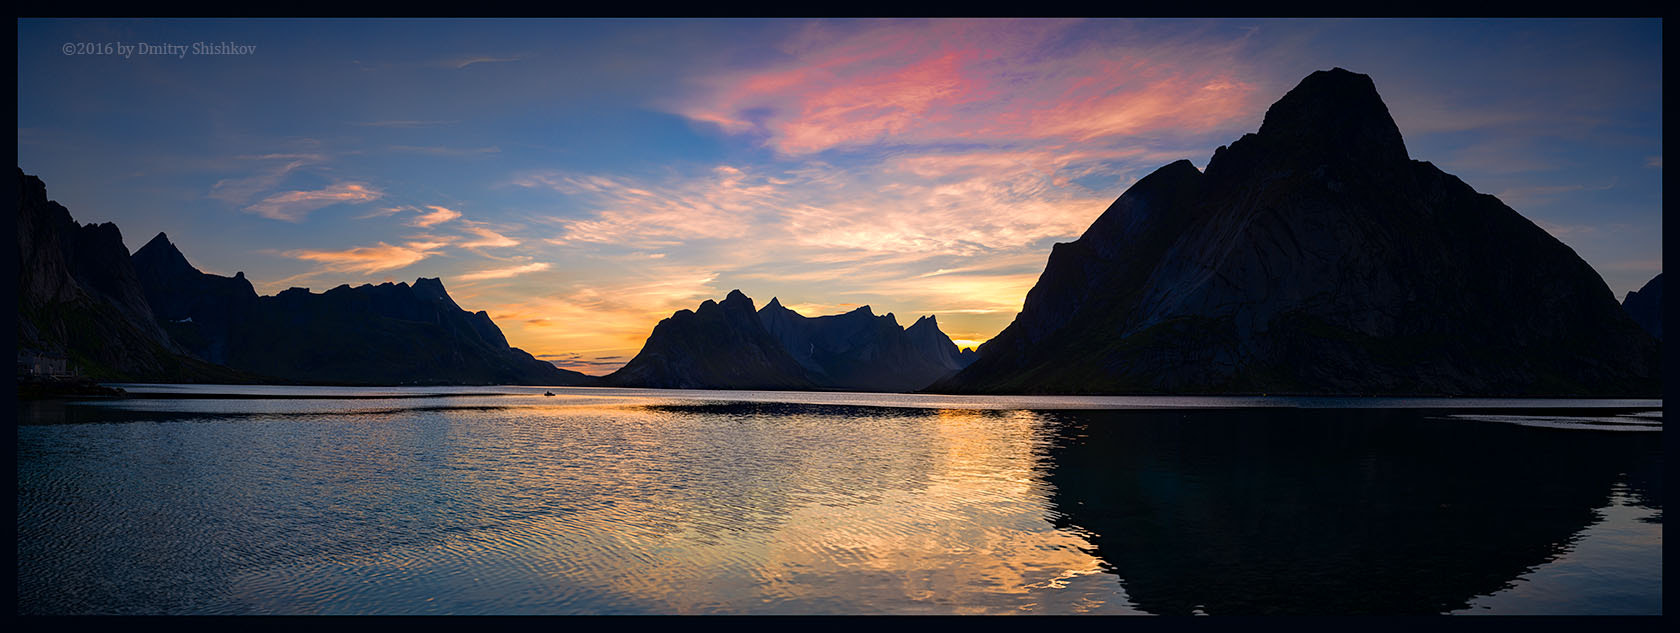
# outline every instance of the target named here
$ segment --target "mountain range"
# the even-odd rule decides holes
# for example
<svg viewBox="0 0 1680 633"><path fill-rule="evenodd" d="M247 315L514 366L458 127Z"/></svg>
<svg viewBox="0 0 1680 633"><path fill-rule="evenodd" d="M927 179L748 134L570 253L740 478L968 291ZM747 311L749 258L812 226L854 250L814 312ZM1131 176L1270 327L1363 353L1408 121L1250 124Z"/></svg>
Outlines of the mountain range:
<svg viewBox="0 0 1680 633"><path fill-rule="evenodd" d="M342 285L319 295L298 287L270 296L259 296L242 272L228 277L199 272L161 232L131 257L115 224L78 225L62 206L47 200L44 183L20 170L19 239L20 263L19 352L64 357L83 374L101 379L182 382L286 382L352 384L512 384L567 385L593 384L595 378L555 367L511 346L485 312L466 312L451 299L439 279L419 278L414 284Z"/></svg>
<svg viewBox="0 0 1680 633"><path fill-rule="evenodd" d="M602 378L605 385L627 387L740 389L813 389L863 391L904 392L917 390L961 369L975 358L973 350L960 351L938 327L935 316L922 317L908 328L901 327L893 314L876 316L867 305L837 316L806 317L781 305L777 298L756 311L753 300L735 289L721 302L706 300L695 310L681 310L656 325L640 352L620 369Z"/></svg>
<svg viewBox="0 0 1680 633"><path fill-rule="evenodd" d="M738 290L660 321L632 361L600 379L560 369L511 346L486 313L461 310L437 279L260 296L241 272L231 277L202 273L161 233L130 257L116 225L78 225L63 207L47 199L43 182L19 170L19 356L63 357L91 378L166 381L595 385L662 388L785 389L958 393L1645 396L1660 394L1661 275L1619 305L1601 277L1570 248L1506 205L1427 162L1414 160L1370 77L1338 68L1312 73L1268 109L1259 130L1215 150L1204 170L1183 159L1163 166L1126 189L1074 242L1057 244L1014 321L977 350L958 350L930 315L902 328L892 314L876 315L866 306L844 314L806 318L773 299L761 309Z"/></svg>
<svg viewBox="0 0 1680 633"><path fill-rule="evenodd" d="M1401 135L1369 76L1338 69L1312 73L1268 109L1260 129L1216 150L1203 171L1183 160L1166 165L1131 186L1074 242L1055 245L1044 270L1012 324L979 348L980 360L929 390L954 393L1242 393L1539 396L1658 394L1658 343L1620 308L1601 277L1567 246L1495 198L1426 162L1411 160Z"/></svg>

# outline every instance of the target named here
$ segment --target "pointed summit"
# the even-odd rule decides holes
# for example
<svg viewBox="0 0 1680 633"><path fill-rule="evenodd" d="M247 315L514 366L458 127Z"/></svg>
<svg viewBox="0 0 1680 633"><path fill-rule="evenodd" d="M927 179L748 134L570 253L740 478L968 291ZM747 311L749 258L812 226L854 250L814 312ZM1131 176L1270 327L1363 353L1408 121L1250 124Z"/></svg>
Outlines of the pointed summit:
<svg viewBox="0 0 1680 633"><path fill-rule="evenodd" d="M1338 68L1312 73L1268 109L1258 136L1272 144L1286 143L1295 146L1303 154L1321 159L1338 158L1366 161L1405 162L1409 157L1399 130L1370 77Z"/></svg>
<svg viewBox="0 0 1680 633"><path fill-rule="evenodd" d="M1312 73L1270 107L1259 131L1218 149L1199 178L1192 168L1168 166L1127 189L1077 242L1056 245L1016 319L983 347L982 358L933 390L966 393L1272 393L1531 396L1638 395L1658 393L1658 343L1617 307L1601 277L1571 249L1511 208L1426 162L1413 161L1371 77L1338 69Z"/></svg>
<svg viewBox="0 0 1680 633"><path fill-rule="evenodd" d="M191 265L184 255L168 238L165 233L161 232L141 248L133 253L132 258L141 270L148 269L172 276L195 275L201 272Z"/></svg>

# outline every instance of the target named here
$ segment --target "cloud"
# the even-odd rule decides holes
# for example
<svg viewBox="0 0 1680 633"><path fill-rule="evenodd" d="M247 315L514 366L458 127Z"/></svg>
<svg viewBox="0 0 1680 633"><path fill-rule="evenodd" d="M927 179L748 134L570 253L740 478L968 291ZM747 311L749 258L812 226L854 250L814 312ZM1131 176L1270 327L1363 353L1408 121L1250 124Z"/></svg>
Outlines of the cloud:
<svg viewBox="0 0 1680 633"><path fill-rule="evenodd" d="M692 119L717 125L728 134L754 134L782 154L799 155L846 147L907 144L1078 141L1118 135L1198 132L1219 129L1254 118L1256 89L1233 64L1241 40L1178 42L1168 39L1068 37L1080 21L939 20L870 22L858 28L815 23L781 45L788 60L773 66L702 77L698 94L669 108Z"/></svg>
<svg viewBox="0 0 1680 633"><path fill-rule="evenodd" d="M1644 164L1648 167L1660 169L1662 168L1662 156L1660 155L1648 156Z"/></svg>
<svg viewBox="0 0 1680 633"><path fill-rule="evenodd" d="M351 125L370 127L412 128L421 127L433 127L453 124L459 121L425 120L381 120L383 121L359 122L352 122Z"/></svg>
<svg viewBox="0 0 1680 633"><path fill-rule="evenodd" d="M472 55L441 61L439 65L450 68L458 69L462 69L475 64L490 63L501 63L518 61L522 59L522 56L498 57L486 55Z"/></svg>
<svg viewBox="0 0 1680 633"><path fill-rule="evenodd" d="M271 195L256 203L247 207L247 211L267 218L292 222L300 222L311 212L320 208L339 203L359 204L376 200L384 195L381 190L360 182L345 182L331 185L325 188L316 190L290 191Z"/></svg>
<svg viewBox="0 0 1680 633"><path fill-rule="evenodd" d="M482 227L468 227L467 231L479 237L459 244L463 248L473 249L480 248L492 248L517 246L522 242Z"/></svg>
<svg viewBox="0 0 1680 633"><path fill-rule="evenodd" d="M492 146L477 148L454 148L443 146L426 146L394 145L389 149L396 152L421 154L437 156L481 156L500 152L499 147Z"/></svg>
<svg viewBox="0 0 1680 633"><path fill-rule="evenodd" d="M302 249L287 251L283 255L293 258L321 263L323 270L334 272L353 272L369 274L382 271L400 269L433 255L447 244L441 241L411 241L398 246L380 242L372 246L357 247L336 251Z"/></svg>
<svg viewBox="0 0 1680 633"><path fill-rule="evenodd" d="M468 281L490 279L500 279L512 277L527 273L547 270L551 268L551 264L540 262L502 268L482 270L455 276L458 279Z"/></svg>
<svg viewBox="0 0 1680 633"><path fill-rule="evenodd" d="M426 205L432 212L424 212L409 222L412 226L421 227L430 227L462 217L460 212L436 205Z"/></svg>
<svg viewBox="0 0 1680 633"><path fill-rule="evenodd" d="M325 157L318 154L269 154L265 155L236 157L240 160L268 162L267 166L258 169L255 174L242 178L221 179L212 186L209 197L233 204L242 205L247 203L263 192L273 190L291 173L300 168L326 161Z"/></svg>

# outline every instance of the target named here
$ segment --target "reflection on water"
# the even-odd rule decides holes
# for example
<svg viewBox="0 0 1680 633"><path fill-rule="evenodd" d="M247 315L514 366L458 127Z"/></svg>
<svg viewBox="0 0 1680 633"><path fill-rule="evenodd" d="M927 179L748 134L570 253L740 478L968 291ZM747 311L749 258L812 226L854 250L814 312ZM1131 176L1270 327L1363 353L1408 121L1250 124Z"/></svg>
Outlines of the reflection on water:
<svg viewBox="0 0 1680 633"><path fill-rule="evenodd" d="M1581 530L1603 519L1616 485L1625 487L1624 504L1650 509L1641 516L1659 524L1632 536L1651 540L1616 561L1656 570L1656 586L1626 586L1607 599L1577 607L1599 612L1660 613L1661 450L1657 434L1589 433L1434 420L1408 411L1269 410L1234 416L1216 412L1085 412L1060 419L1048 474L1059 524L1085 527L1107 569L1118 575L1138 609L1162 614L1377 613L1441 613L1465 608L1472 599L1510 587L1513 580L1570 549ZM1513 601L1510 607L1533 613L1540 605ZM1576 578L1574 590L1591 586Z"/></svg>
<svg viewBox="0 0 1680 633"><path fill-rule="evenodd" d="M419 398L326 400L170 399L20 405L18 436L19 612L36 613L1256 613L1661 612L1661 434L1562 430L1455 418L1426 409L1173 408L1184 401L1145 402L1126 410L1024 410L1001 398L955 408L917 396L837 396L814 405L760 393L571 390L551 399L510 387Z"/></svg>

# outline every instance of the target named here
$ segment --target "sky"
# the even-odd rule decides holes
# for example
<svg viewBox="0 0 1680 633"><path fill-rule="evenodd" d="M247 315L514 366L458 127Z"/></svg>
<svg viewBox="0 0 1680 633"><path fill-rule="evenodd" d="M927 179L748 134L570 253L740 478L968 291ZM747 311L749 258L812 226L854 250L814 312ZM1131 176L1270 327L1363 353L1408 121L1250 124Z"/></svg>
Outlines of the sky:
<svg viewBox="0 0 1680 633"><path fill-rule="evenodd" d="M660 318L739 288L761 306L773 298L809 317L869 306L905 326L930 313L960 346L978 345L1009 325L1056 243L1074 240L1130 183L1179 158L1204 168L1214 149L1258 128L1266 108L1312 71L1340 67L1372 76L1412 153L1500 199L1568 245L1597 270L1618 299L1661 272L1661 21L1655 20L71 20L18 20L18 163L80 222L116 222L131 252L164 231L198 269L225 276L243 271L261 293L438 277L463 309L488 311L513 345L565 368L602 375L630 360Z"/></svg>

